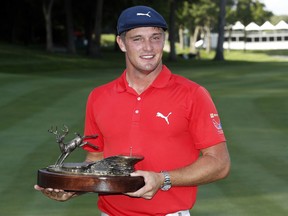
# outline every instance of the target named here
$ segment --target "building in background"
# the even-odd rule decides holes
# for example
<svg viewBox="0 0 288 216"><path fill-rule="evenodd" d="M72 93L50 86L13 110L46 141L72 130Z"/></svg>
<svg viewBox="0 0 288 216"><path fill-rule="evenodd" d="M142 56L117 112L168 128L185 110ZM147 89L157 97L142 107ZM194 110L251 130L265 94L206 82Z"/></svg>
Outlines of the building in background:
<svg viewBox="0 0 288 216"><path fill-rule="evenodd" d="M288 49L288 24L284 21L280 21L277 25L273 25L267 20L263 25L259 26L256 23L252 22L245 27L241 22L238 21L232 26L226 28L225 35L224 49L241 50L245 49L246 50L275 50Z"/></svg>
<svg viewBox="0 0 288 216"><path fill-rule="evenodd" d="M245 26L238 20L234 25L230 26L226 26L225 35L225 40L223 45L224 49L229 50L288 50L288 24L282 20L278 24L274 25L267 21L262 25L260 26L253 22L252 22ZM217 41L218 33L212 33L210 40L211 48L215 49L217 45ZM207 44L204 40L203 48Z"/></svg>

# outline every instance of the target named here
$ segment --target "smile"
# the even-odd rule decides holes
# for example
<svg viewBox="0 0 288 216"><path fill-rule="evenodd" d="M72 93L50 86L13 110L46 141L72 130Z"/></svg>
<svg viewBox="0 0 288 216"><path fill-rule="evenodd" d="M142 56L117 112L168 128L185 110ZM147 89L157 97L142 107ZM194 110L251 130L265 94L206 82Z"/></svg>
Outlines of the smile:
<svg viewBox="0 0 288 216"><path fill-rule="evenodd" d="M155 56L153 55L143 55L145 56L141 56L141 58L146 59L151 59Z"/></svg>

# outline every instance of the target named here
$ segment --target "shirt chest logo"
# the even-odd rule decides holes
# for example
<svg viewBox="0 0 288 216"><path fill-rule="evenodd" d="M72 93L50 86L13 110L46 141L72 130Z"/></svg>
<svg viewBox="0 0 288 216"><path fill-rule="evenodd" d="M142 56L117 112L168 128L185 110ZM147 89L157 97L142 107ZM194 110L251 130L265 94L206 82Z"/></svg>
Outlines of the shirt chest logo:
<svg viewBox="0 0 288 216"><path fill-rule="evenodd" d="M156 117L163 118L169 126L170 122L169 121L169 116L173 113L171 112L166 116L161 113L162 112L157 112Z"/></svg>

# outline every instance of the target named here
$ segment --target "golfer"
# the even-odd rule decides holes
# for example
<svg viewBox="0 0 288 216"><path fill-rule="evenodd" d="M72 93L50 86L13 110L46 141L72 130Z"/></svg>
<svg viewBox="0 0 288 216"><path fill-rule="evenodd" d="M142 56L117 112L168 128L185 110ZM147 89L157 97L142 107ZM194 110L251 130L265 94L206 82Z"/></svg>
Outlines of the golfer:
<svg viewBox="0 0 288 216"><path fill-rule="evenodd" d="M163 50L167 25L162 16L152 8L144 6L136 6L127 9L122 12L118 20L117 31L118 31L117 42L120 48L125 55L126 67L120 77L109 83L95 88L90 94L87 102L85 126L85 135L96 134L100 136L96 139L86 140L99 147L98 151L88 145L84 147L87 152L86 161L93 162L110 156L128 153L132 148L133 154L145 156L143 160L136 164L136 171L130 176L144 176L145 186L134 192L115 195L98 195L98 207L103 216L107 215L112 216L178 215L187 216L195 204L198 186L216 181L224 178L228 175L230 168L230 159L218 112L207 90L198 84L181 76L172 73L170 69L162 63ZM76 193L66 192L60 189L41 188L35 185L36 189L41 191L50 198L62 201L80 195Z"/></svg>

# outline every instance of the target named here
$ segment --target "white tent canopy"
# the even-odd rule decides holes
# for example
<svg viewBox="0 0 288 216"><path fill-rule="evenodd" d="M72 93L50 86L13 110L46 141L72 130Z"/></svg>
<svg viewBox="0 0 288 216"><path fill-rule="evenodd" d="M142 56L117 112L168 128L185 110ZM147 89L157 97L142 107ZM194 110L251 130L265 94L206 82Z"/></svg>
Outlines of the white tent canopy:
<svg viewBox="0 0 288 216"><path fill-rule="evenodd" d="M238 21L232 26L232 30L244 30L245 26L239 21Z"/></svg>
<svg viewBox="0 0 288 216"><path fill-rule="evenodd" d="M260 26L259 26L254 22L252 22L248 24L245 29L247 31L259 31L260 30Z"/></svg>
<svg viewBox="0 0 288 216"><path fill-rule="evenodd" d="M275 30L275 26L273 25L268 21L266 21L262 26L261 24L260 29L263 30Z"/></svg>
<svg viewBox="0 0 288 216"><path fill-rule="evenodd" d="M288 50L288 23L282 20L275 25L268 21L264 22L262 25L258 25L254 22L249 23L248 25L244 25L239 21L233 25L226 28L225 35L225 40L223 45L224 49L241 50L241 49L250 50ZM215 37L215 44L217 44L217 37Z"/></svg>
<svg viewBox="0 0 288 216"><path fill-rule="evenodd" d="M288 25L285 21L281 20L274 28L276 29L274 30L288 30Z"/></svg>
<svg viewBox="0 0 288 216"><path fill-rule="evenodd" d="M288 30L288 23L286 23L286 22L282 20L276 25L271 24L271 22L267 21L263 24L260 26L258 25L254 22L249 23L246 27L239 21L238 21L232 26L232 30L236 31L239 30L243 30L245 29L247 31L253 31L270 30Z"/></svg>

